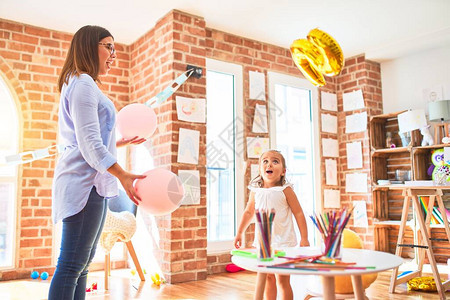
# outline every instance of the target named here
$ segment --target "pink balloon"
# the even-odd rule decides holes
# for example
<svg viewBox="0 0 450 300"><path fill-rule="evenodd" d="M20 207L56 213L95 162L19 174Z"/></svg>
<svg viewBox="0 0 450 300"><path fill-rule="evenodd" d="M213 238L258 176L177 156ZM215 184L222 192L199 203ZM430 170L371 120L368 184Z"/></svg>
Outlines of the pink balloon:
<svg viewBox="0 0 450 300"><path fill-rule="evenodd" d="M144 173L147 177L143 179L139 179L136 181L135 188L138 195L142 200L139 206L141 208L145 211L156 216L169 214L179 207L184 196L184 189L180 180L173 172L160 168L154 169Z"/></svg>
<svg viewBox="0 0 450 300"><path fill-rule="evenodd" d="M143 104L136 103L130 104L122 108L117 115L117 128L120 133L124 139L130 139L136 136L140 138L147 138L151 136L156 129L157 123L157 118L154 110L150 107Z"/></svg>

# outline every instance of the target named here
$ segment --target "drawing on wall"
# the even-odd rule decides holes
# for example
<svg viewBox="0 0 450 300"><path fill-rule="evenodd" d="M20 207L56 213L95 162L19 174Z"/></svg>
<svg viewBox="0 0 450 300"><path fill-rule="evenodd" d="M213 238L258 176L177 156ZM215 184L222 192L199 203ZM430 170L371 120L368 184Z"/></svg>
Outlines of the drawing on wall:
<svg viewBox="0 0 450 300"><path fill-rule="evenodd" d="M267 118L267 112L266 107L267 106L263 105L256 104L253 122L252 131L256 133L267 133L268 131Z"/></svg>
<svg viewBox="0 0 450 300"><path fill-rule="evenodd" d="M251 164L251 176L250 180L254 179L255 177L259 175L259 165L257 164Z"/></svg>
<svg viewBox="0 0 450 300"><path fill-rule="evenodd" d="M337 161L334 159L326 159L325 162L326 181L326 185L337 185Z"/></svg>
<svg viewBox="0 0 450 300"><path fill-rule="evenodd" d="M322 156L325 157L339 157L338 145L338 141L339 140L335 139L322 138Z"/></svg>
<svg viewBox="0 0 450 300"><path fill-rule="evenodd" d="M337 116L332 115L328 114L323 114L322 112L321 117L321 119L322 131L325 132L337 134Z"/></svg>
<svg viewBox="0 0 450 300"><path fill-rule="evenodd" d="M259 158L261 154L268 150L269 150L269 138L249 137L247 137L247 154L248 158Z"/></svg>
<svg viewBox="0 0 450 300"><path fill-rule="evenodd" d="M367 128L367 112L364 112L360 113L356 113L351 115L347 115L346 118L346 133L353 133L365 131Z"/></svg>
<svg viewBox="0 0 450 300"><path fill-rule="evenodd" d="M357 142L348 143L346 144L347 156L347 168L350 169L363 168L362 145L360 141Z"/></svg>
<svg viewBox="0 0 450 300"><path fill-rule="evenodd" d="M177 114L178 120L190 122L201 123L205 123L205 111L206 99L196 99L177 96L176 99Z"/></svg>
<svg viewBox="0 0 450 300"><path fill-rule="evenodd" d="M177 162L181 163L198 164L199 150L199 142L200 132L196 130L192 130L184 128L180 128L179 133L179 142L178 151Z"/></svg>
<svg viewBox="0 0 450 300"><path fill-rule="evenodd" d="M423 98L425 102L425 103L443 100L443 86L441 85L437 85L430 88L427 88L423 89Z"/></svg>
<svg viewBox="0 0 450 300"><path fill-rule="evenodd" d="M343 110L345 111L349 111L363 108L365 107L364 102L363 94L361 89L359 89L352 92L343 94Z"/></svg>
<svg viewBox="0 0 450 300"><path fill-rule="evenodd" d="M354 222L354 226L357 227L362 227L367 228L368 226L368 220L367 215L366 202L362 200L357 200L359 201L353 201L354 210L353 212Z"/></svg>
<svg viewBox="0 0 450 300"><path fill-rule="evenodd" d="M265 77L264 73L258 72L249 71L249 97L250 99L261 100L266 100L265 93Z"/></svg>
<svg viewBox="0 0 450 300"><path fill-rule="evenodd" d="M340 192L339 190L329 189L324 189L324 208L340 208Z"/></svg>
<svg viewBox="0 0 450 300"><path fill-rule="evenodd" d="M185 193L184 199L183 200L182 205L200 204L200 178L198 170L178 170L178 176L182 183Z"/></svg>
<svg viewBox="0 0 450 300"><path fill-rule="evenodd" d="M346 176L346 192L349 193L367 193L367 174L365 173L347 173Z"/></svg>
<svg viewBox="0 0 450 300"><path fill-rule="evenodd" d="M321 94L321 108L324 110L333 111L337 111L337 95L333 93L330 93L322 91Z"/></svg>

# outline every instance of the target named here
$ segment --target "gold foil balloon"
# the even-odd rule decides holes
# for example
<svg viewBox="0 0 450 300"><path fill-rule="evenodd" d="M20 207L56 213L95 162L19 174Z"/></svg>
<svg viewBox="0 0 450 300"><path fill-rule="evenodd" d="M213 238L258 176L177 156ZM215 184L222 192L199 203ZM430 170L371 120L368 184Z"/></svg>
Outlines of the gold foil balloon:
<svg viewBox="0 0 450 300"><path fill-rule="evenodd" d="M316 86L321 86L325 85L325 80L323 75L330 76L335 76L340 73L344 65L344 57L341 49L338 43L328 34L316 28L310 31L306 39L298 39L293 42L290 48L293 59L296 65L307 79Z"/></svg>

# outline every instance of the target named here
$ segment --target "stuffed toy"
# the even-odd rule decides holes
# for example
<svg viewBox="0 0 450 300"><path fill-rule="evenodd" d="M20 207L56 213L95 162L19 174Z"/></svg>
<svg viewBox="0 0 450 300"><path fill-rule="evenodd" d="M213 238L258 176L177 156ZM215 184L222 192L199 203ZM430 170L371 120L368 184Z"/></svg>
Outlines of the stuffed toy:
<svg viewBox="0 0 450 300"><path fill-rule="evenodd" d="M424 146L430 145L430 146L434 144L433 138L429 131L430 125L428 125L423 127L420 129L420 133L424 136L423 137L421 145Z"/></svg>
<svg viewBox="0 0 450 300"><path fill-rule="evenodd" d="M445 149L441 148L440 149L436 149L432 151L431 157L431 161L433 165L430 166L427 172L429 176L431 176L433 181L437 182L444 183L445 181L450 181L450 165L445 162L444 159L444 150ZM443 180L444 182L440 182Z"/></svg>

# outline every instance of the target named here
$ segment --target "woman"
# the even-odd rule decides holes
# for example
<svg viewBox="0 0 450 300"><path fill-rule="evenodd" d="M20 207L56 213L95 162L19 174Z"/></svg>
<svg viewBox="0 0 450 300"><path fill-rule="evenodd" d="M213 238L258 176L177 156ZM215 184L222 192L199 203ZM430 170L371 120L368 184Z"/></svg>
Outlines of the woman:
<svg viewBox="0 0 450 300"><path fill-rule="evenodd" d="M54 224L62 219L63 225L62 232L61 251L49 291L49 300L58 299L84 299L88 267L94 256L97 243L101 233L105 218L107 206L107 198L118 196L117 177L132 201L138 206L140 200L133 187L134 180L146 177L125 172L116 162L116 147L142 143L144 139L119 140L116 144L115 135L115 108L111 100L106 97L96 85L101 82L98 77L107 74L116 57L113 38L109 31L101 27L88 25L81 28L75 33L59 78L60 103L59 112L59 137L65 148L57 163L53 184L53 194L52 211Z"/></svg>

